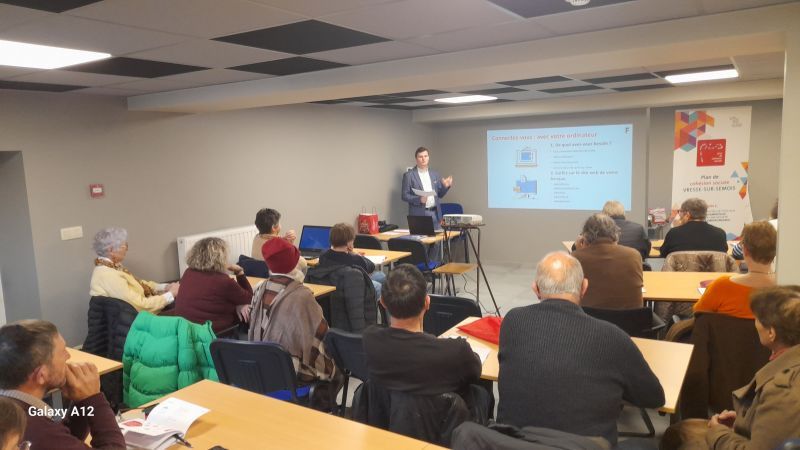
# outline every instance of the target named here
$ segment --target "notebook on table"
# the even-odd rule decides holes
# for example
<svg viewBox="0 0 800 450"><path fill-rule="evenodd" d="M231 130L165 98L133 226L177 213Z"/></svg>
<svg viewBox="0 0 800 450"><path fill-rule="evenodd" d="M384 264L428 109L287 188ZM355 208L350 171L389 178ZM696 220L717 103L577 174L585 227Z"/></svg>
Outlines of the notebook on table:
<svg viewBox="0 0 800 450"><path fill-rule="evenodd" d="M318 258L322 252L330 248L330 243L329 239L331 226L320 226L304 225L302 229L299 245L298 245L301 256L306 259L311 259Z"/></svg>

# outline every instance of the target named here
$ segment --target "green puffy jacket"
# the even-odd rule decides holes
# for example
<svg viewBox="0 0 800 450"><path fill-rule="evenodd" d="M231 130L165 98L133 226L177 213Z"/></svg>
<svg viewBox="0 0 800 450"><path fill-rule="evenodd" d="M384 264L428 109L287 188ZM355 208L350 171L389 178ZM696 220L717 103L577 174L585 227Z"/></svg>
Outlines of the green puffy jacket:
<svg viewBox="0 0 800 450"><path fill-rule="evenodd" d="M180 317L158 316L143 311L138 314L130 329L125 344L123 356L123 400L130 407L136 407L166 395L204 379L219 380L210 354L209 345L216 338L209 321L202 325L192 323Z"/></svg>

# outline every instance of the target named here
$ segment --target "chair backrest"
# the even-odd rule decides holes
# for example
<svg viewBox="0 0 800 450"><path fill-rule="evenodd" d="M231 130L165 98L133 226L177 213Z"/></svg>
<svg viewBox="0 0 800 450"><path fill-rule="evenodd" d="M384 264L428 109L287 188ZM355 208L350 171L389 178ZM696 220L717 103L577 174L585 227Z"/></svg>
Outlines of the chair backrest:
<svg viewBox="0 0 800 450"><path fill-rule="evenodd" d="M355 248L369 249L382 250L382 246L380 241L375 237L371 235L363 234L357 234L355 238L354 245Z"/></svg>
<svg viewBox="0 0 800 450"><path fill-rule="evenodd" d="M338 368L363 381L368 380L368 372L365 352L363 348L362 334L352 333L334 328L330 328L325 337L324 341L326 352L334 361Z"/></svg>
<svg viewBox="0 0 800 450"><path fill-rule="evenodd" d="M217 339L211 343L210 350L213 361L216 367L220 382L256 393L267 394L285 390L290 391L292 401L297 403L296 390L296 374L291 357L285 349L276 343L239 341L227 339Z"/></svg>
<svg viewBox="0 0 800 450"><path fill-rule="evenodd" d="M711 251L680 251L670 253L667 257L661 271L694 272L733 272L737 271L736 262L731 256L723 252Z"/></svg>
<svg viewBox="0 0 800 450"><path fill-rule="evenodd" d="M691 339L694 346L681 393L680 409L683 418L707 418L708 409L718 412L724 409L733 409L731 392L749 383L757 371L768 362L770 351L761 345L752 319L737 318L721 314L707 313L696 314Z"/></svg>
<svg viewBox="0 0 800 450"><path fill-rule="evenodd" d="M464 210L462 205L458 203L441 203L440 206L442 215L451 214L463 214Z"/></svg>
<svg viewBox="0 0 800 450"><path fill-rule="evenodd" d="M645 307L635 309L617 310L583 307L585 313L595 318L609 322L617 326L629 335L633 337L653 337L651 330L653 323L653 314L651 309Z"/></svg>
<svg viewBox="0 0 800 450"><path fill-rule="evenodd" d="M414 438L449 447L452 433L460 424L470 419L470 412L464 400L457 394L452 392L435 395L415 395L386 389L369 380L357 388L353 401L353 411L355 420Z"/></svg>
<svg viewBox="0 0 800 450"><path fill-rule="evenodd" d="M430 308L426 313L423 320L423 330L428 333L438 336L450 329L468 317L482 317L480 308L473 300L459 297L435 295L430 295Z"/></svg>
<svg viewBox="0 0 800 450"><path fill-rule="evenodd" d="M429 262L426 248L422 242L412 239L399 237L390 239L387 244L389 250L410 252L411 255L400 260L401 263L409 263L415 265L419 265L421 264L427 267Z"/></svg>

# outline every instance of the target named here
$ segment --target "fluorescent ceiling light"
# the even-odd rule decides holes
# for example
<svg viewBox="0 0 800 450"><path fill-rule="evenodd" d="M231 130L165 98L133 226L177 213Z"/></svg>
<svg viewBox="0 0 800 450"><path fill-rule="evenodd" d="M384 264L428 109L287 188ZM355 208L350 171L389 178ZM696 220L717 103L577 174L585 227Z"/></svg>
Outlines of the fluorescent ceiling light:
<svg viewBox="0 0 800 450"><path fill-rule="evenodd" d="M675 75L669 75L664 78L669 82L675 84L714 80L722 79L737 78L739 75L736 69L728 69L724 70L719 70L703 72L690 73Z"/></svg>
<svg viewBox="0 0 800 450"><path fill-rule="evenodd" d="M462 103L479 102L495 100L497 99L497 97L482 95L468 95L466 96L460 96L435 99L433 100L437 102L455 104Z"/></svg>
<svg viewBox="0 0 800 450"><path fill-rule="evenodd" d="M55 69L92 61L109 58L111 54L33 44L12 41L0 40L0 65L42 69Z"/></svg>

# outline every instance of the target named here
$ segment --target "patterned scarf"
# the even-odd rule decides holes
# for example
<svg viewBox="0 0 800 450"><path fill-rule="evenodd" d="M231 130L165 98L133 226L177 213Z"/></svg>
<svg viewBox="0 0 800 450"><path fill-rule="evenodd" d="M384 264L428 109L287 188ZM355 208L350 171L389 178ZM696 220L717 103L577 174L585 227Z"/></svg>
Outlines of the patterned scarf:
<svg viewBox="0 0 800 450"><path fill-rule="evenodd" d="M150 297L158 294L154 289L135 276L126 268L119 263L114 263L109 260L102 258L95 258L95 266L101 265L117 270L124 272L132 277L140 284L144 291L144 297Z"/></svg>

